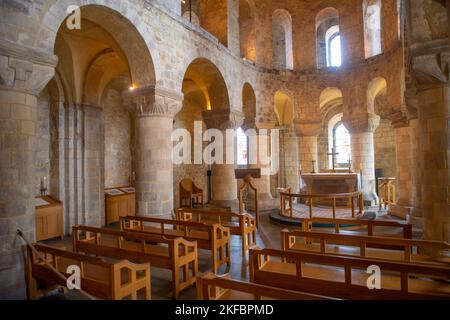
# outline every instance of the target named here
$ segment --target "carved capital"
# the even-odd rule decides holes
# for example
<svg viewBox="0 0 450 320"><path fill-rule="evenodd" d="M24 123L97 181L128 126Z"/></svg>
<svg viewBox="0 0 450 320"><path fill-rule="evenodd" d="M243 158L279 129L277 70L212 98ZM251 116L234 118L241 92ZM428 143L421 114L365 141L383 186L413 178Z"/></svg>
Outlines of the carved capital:
<svg viewBox="0 0 450 320"><path fill-rule="evenodd" d="M362 113L364 114L353 115L349 117L344 116L342 120L344 124L347 129L352 134L368 132L374 132L378 127L380 123L380 118L378 115L371 113Z"/></svg>
<svg viewBox="0 0 450 320"><path fill-rule="evenodd" d="M128 91L122 93L124 104L136 117L158 117L173 118L182 108L183 95L173 91L153 86L141 88Z"/></svg>
<svg viewBox="0 0 450 320"><path fill-rule="evenodd" d="M236 129L242 126L244 122L244 118L245 116L242 112L234 110L224 109L217 110L205 111L202 113L204 121L208 129L216 129L223 130L232 129Z"/></svg>
<svg viewBox="0 0 450 320"><path fill-rule="evenodd" d="M0 42L0 88L18 91L33 95L38 95L44 89L47 84L54 76L57 59L54 55L36 51L36 50L19 46L13 43L2 40Z"/></svg>
<svg viewBox="0 0 450 320"><path fill-rule="evenodd" d="M294 123L295 132L298 137L307 136L318 136L321 128L321 121L316 119L317 120L308 120L296 119L295 118Z"/></svg>

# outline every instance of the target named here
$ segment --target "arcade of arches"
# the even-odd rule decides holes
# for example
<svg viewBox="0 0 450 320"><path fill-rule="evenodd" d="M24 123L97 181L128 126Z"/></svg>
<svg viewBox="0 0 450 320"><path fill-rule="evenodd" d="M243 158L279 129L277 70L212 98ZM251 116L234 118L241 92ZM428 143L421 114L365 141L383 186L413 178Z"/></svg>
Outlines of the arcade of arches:
<svg viewBox="0 0 450 320"><path fill-rule="evenodd" d="M443 1L365 0L278 0L191 0L105 1L101 0L43 1L27 2L13 0L3 3L0 14L0 261L0 298L24 296L22 244L16 235L18 227L32 240L35 236L35 197L39 195L44 176L49 195L63 202L63 229L68 236L73 225L105 226L105 189L134 185L136 189L136 214L144 216L170 216L180 205L180 180L188 178L203 190L205 201L216 206L237 208L239 182L235 177L236 164L172 164L173 133L174 129L185 129L194 137L197 123L201 130L216 129L225 137L227 128L246 133L250 130L266 136L266 143L257 145L259 153L267 153L270 159L249 167L263 168L261 179L254 180L259 190L260 209L265 212L279 208L278 188L290 187L296 192L302 191L301 172L329 172L333 167L332 151L339 151L336 169L348 169L349 158L353 172L361 172L361 189L366 204L371 207L377 203L376 177L396 177L397 205L389 212L399 219L407 219L413 223L417 236L426 239L450 241L449 163L450 147L448 124L450 106L449 61L450 56L448 8ZM72 4L80 6L81 29L69 29L67 9ZM251 156L244 139L239 150L242 160ZM223 158L236 156L224 146ZM211 143L197 137L197 143L204 147ZM273 132L279 133L275 142L271 137Z"/></svg>

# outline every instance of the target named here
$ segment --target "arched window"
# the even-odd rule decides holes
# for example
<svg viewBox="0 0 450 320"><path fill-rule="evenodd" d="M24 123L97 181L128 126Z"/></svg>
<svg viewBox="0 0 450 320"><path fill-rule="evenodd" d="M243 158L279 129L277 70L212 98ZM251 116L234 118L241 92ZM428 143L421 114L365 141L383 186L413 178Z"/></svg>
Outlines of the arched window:
<svg viewBox="0 0 450 320"><path fill-rule="evenodd" d="M316 43L317 65L319 69L329 67L339 67L342 65L341 44L341 40L339 23L339 12L333 8L326 8L319 12L316 17Z"/></svg>
<svg viewBox="0 0 450 320"><path fill-rule="evenodd" d="M273 66L278 69L293 69L293 57L292 34L292 19L289 13L285 10L278 9L273 13L272 24L273 52Z"/></svg>
<svg viewBox="0 0 450 320"><path fill-rule="evenodd" d="M339 67L342 65L341 50L341 39L339 31L339 26L335 25L328 30L326 34L327 62L327 67Z"/></svg>
<svg viewBox="0 0 450 320"><path fill-rule="evenodd" d="M237 129L237 165L240 166L246 166L249 164L248 147L248 138L242 128Z"/></svg>
<svg viewBox="0 0 450 320"><path fill-rule="evenodd" d="M351 159L351 139L349 131L346 128L344 124L341 122L336 124L333 130L333 147L335 151L339 155L336 155L336 163L338 167L347 167L349 162ZM332 159L330 159L330 164L332 164Z"/></svg>
<svg viewBox="0 0 450 320"><path fill-rule="evenodd" d="M364 0L363 3L364 25L365 54L365 57L368 58L382 53L382 43L381 20L381 0Z"/></svg>
<svg viewBox="0 0 450 320"><path fill-rule="evenodd" d="M254 14L253 9L250 4L247 0L239 0L239 27L240 49L241 57L253 62L255 62L256 55L255 50L255 35L256 35Z"/></svg>

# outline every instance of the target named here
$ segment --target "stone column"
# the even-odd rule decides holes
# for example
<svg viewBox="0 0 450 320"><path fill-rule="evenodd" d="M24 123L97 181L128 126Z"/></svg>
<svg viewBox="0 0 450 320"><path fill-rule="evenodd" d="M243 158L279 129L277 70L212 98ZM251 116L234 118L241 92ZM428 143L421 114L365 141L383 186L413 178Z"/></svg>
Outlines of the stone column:
<svg viewBox="0 0 450 320"><path fill-rule="evenodd" d="M367 113L342 119L344 124L351 134L351 142L352 164L354 172L362 172L362 189L364 202L368 205L373 206L379 200L376 192L375 169L374 144L374 132L379 125L380 117L374 114Z"/></svg>
<svg viewBox="0 0 450 320"><path fill-rule="evenodd" d="M271 193L270 176L271 178L271 133L275 126L275 122L271 123L256 123L258 134L255 139L250 138L250 149L253 149L257 156L258 164L250 164L249 167L252 168L261 169L261 178L253 180L254 185L258 188L258 204L259 210L265 211L272 210L278 207L278 202L273 197ZM250 192L247 198L247 207L250 211L254 210L254 196L253 192ZM253 142L257 145L252 146ZM266 156L266 160L262 158Z"/></svg>
<svg viewBox="0 0 450 320"><path fill-rule="evenodd" d="M299 150L299 139L296 134L293 128L283 130L280 132L282 144L280 147L283 165L282 166L281 174L282 178L283 186L292 188L292 192L297 193L299 192L300 183L299 168L300 163L299 158L300 153ZM315 152L313 151L314 154L317 154L317 143L315 146Z"/></svg>
<svg viewBox="0 0 450 320"><path fill-rule="evenodd" d="M226 160L227 158L226 133L227 129L237 130L238 128L242 126L244 119L244 114L241 112L225 109L218 109L220 110L207 111L203 112L203 119L208 129L216 129L221 131L224 138L223 164L212 164L212 198L211 205L224 208L231 208L231 210L235 211L239 210L237 190L237 182L235 175L236 161L232 164L227 164ZM234 153L233 158L236 159L236 147L233 151Z"/></svg>
<svg viewBox="0 0 450 320"><path fill-rule="evenodd" d="M1 44L0 50L0 191L0 299L23 299L27 296L24 275L23 241L17 235L17 230L21 229L30 241L35 241L35 170L37 110L37 97L53 76L57 60L53 55L44 55L31 49Z"/></svg>
<svg viewBox="0 0 450 320"><path fill-rule="evenodd" d="M136 170L136 191L137 213L140 216L170 215L173 209L173 179L172 146L171 136L173 128L173 117L181 110L183 97L180 93L152 86L129 91L123 94L124 102L135 116L136 140L136 152L135 156Z"/></svg>
<svg viewBox="0 0 450 320"><path fill-rule="evenodd" d="M423 226L422 207L421 179L421 174L420 170L421 166L420 159L420 142L419 125L419 121L416 114L416 118L410 119L410 127L409 125L410 132L409 134L411 146L411 156L412 178L412 188L413 208L411 212L411 222L416 229L422 230Z"/></svg>
<svg viewBox="0 0 450 320"><path fill-rule="evenodd" d="M397 194L396 205L391 206L389 209L390 214L406 220L411 213L413 202L412 158L411 144L412 140L410 136L411 132L407 119L402 119L398 121L393 122L396 144L397 190Z"/></svg>
<svg viewBox="0 0 450 320"><path fill-rule="evenodd" d="M310 122L306 121L301 121L294 120L295 131L297 135L299 144L298 146L300 167L300 171L304 173L309 173L313 172L319 173L318 152L318 136L321 126L321 121L314 121ZM314 169L313 167L312 161L316 161Z"/></svg>
<svg viewBox="0 0 450 320"><path fill-rule="evenodd" d="M418 93L418 106L420 134L421 191L422 195L423 229L423 238L429 240L439 240L450 241L450 221L449 184L449 172L448 161L449 149L448 124L449 122L450 90L447 85L441 84L424 90Z"/></svg>
<svg viewBox="0 0 450 320"><path fill-rule="evenodd" d="M83 144L82 157L83 161L82 174L82 191L83 205L81 214L83 215L82 224L97 227L104 225L105 221L105 216L103 213L105 209L104 196L104 135L103 108L97 105L85 104L81 104L82 116L81 121L83 128L82 132Z"/></svg>

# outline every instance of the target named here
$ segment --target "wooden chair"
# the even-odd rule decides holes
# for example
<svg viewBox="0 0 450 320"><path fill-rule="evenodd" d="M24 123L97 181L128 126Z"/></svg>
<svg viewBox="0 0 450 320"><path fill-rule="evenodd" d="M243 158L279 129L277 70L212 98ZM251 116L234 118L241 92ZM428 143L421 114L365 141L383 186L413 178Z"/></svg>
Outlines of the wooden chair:
<svg viewBox="0 0 450 320"><path fill-rule="evenodd" d="M200 300L281 300L335 300L335 299L307 293L303 293L246 282L231 279L229 275L219 276L210 273L197 276L197 299Z"/></svg>
<svg viewBox="0 0 450 320"><path fill-rule="evenodd" d="M232 235L237 235L241 236L241 240L242 254L245 255L250 247L256 245L256 230L257 232L256 220L247 213L240 214L229 211L223 211L213 210L209 211L205 210L183 209L176 209L176 219L180 221L192 221L209 224L213 224L218 223L225 227L229 228Z"/></svg>
<svg viewBox="0 0 450 320"><path fill-rule="evenodd" d="M35 249L44 256L47 262L68 278L67 271L68 266L75 265L79 267L81 271L81 288L93 296L101 299L118 300L130 297L133 301L138 298L138 293L142 292L144 300L151 300L151 287L150 264L146 263L137 265L127 261L111 262L107 262L99 258L84 255L70 252L58 249L45 245L39 244L34 244ZM27 253L27 270L26 274L27 284L27 293L28 299L34 299L38 297L39 293L37 286L37 280L42 282L51 287L57 286L65 288L67 284L51 270L49 266L39 259L35 253L28 246Z"/></svg>
<svg viewBox="0 0 450 320"><path fill-rule="evenodd" d="M183 179L180 183L180 207L192 208L197 205L203 207L204 203L203 194L203 190L197 187L192 180L188 179Z"/></svg>
<svg viewBox="0 0 450 320"><path fill-rule="evenodd" d="M168 239L173 239L181 237L189 241L196 241L199 248L211 251L211 255L213 272L217 273L220 267L225 264L230 267L231 260L230 237L230 229L219 224L214 224L210 225L202 223L184 221L168 220L145 217L121 217L120 226L122 231L141 232L148 234L162 236Z"/></svg>
<svg viewBox="0 0 450 320"><path fill-rule="evenodd" d="M450 266L450 246L447 242L404 239L362 236L301 231L296 231L282 230L281 235L281 249L286 250L315 252L329 254L348 256L355 256L365 258L378 258L378 259L419 263L442 264ZM422 252L436 252L436 255L429 255ZM384 248L390 249L379 249Z"/></svg>
<svg viewBox="0 0 450 320"><path fill-rule="evenodd" d="M198 260L197 243L188 241L181 238L171 239L167 239L163 237L134 232L123 232L110 229L97 228L82 226L73 226L73 251L79 253L93 254L97 256L108 257L118 259L125 259L137 263L148 262L155 267L171 270L172 274L172 291L174 299L178 299L179 293L183 290L195 284L198 267ZM180 270L183 271L180 277Z"/></svg>
<svg viewBox="0 0 450 320"><path fill-rule="evenodd" d="M343 299L369 300L374 299L388 300L407 299L450 299L450 267L441 265L429 265L387 261L376 259L336 256L314 253L286 251L254 248L250 250L250 273L251 281L258 284ZM371 290L368 285L370 275L367 271L371 266L378 266L381 271L381 289Z"/></svg>

